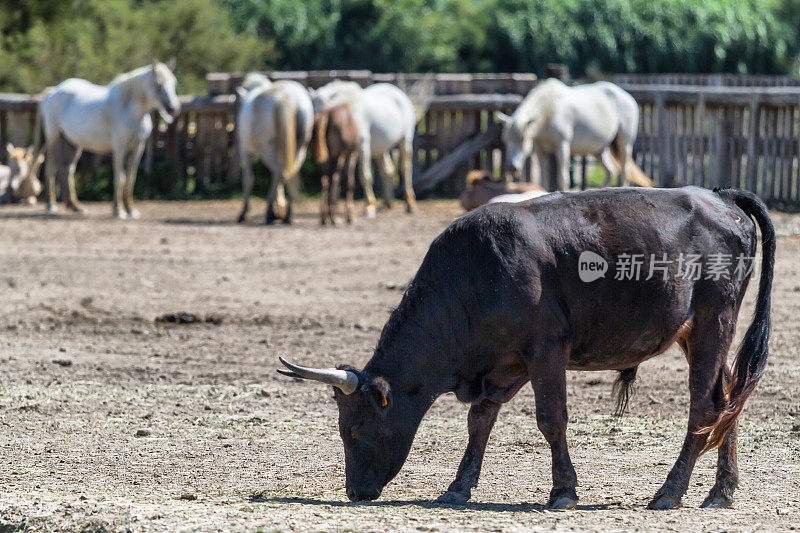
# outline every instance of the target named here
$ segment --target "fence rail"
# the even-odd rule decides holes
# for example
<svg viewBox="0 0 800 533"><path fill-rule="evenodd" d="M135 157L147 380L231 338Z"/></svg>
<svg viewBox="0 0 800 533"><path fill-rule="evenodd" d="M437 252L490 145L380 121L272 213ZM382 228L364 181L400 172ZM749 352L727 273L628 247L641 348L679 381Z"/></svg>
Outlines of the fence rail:
<svg viewBox="0 0 800 533"><path fill-rule="evenodd" d="M641 113L639 132L634 151L637 164L661 186L697 185L706 187L731 186L752 190L766 200L786 206L800 207L800 87L742 87L621 84L639 103ZM238 159L235 155L234 119L237 105L235 96L225 94L205 97L181 97L183 107L180 118L168 126L160 121L146 150L141 171L151 173L155 164L166 163L173 169L177 180L193 180L199 189L220 183L235 188L239 180ZM415 146L415 172L418 177L464 144L484 133L475 151L453 165L440 165L449 173L438 185L438 192L455 195L463 188L466 171L475 167L497 172L502 165L504 154L496 128L492 128L494 111L511 112L523 98L519 93L500 94L448 94L436 96L419 125ZM38 98L32 95L0 94L0 160L4 159L6 141L21 145L30 143ZM578 182L585 183L586 164L576 166L585 172Z"/></svg>

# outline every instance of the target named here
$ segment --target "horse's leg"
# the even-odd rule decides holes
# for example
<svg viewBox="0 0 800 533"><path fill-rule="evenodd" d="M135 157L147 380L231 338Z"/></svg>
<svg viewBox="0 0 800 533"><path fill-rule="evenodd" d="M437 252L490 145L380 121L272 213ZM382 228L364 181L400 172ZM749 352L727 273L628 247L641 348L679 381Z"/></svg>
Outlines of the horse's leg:
<svg viewBox="0 0 800 533"><path fill-rule="evenodd" d="M550 446L552 458L552 471L553 485L547 505L547 509L563 509L574 508L578 500L576 492L577 477L568 452L566 437L567 422L566 391L566 366L569 354L569 346L566 341L549 334L543 333L531 352L524 354L530 380L534 390L537 425Z"/></svg>
<svg viewBox="0 0 800 533"><path fill-rule="evenodd" d="M76 149L67 169L67 184L66 205L75 212L82 213L86 212L85 208L78 200L76 192L75 175L78 162L82 154L82 149L80 147Z"/></svg>
<svg viewBox="0 0 800 533"><path fill-rule="evenodd" d="M370 147L369 141L362 141L359 151L359 177L365 192L367 204L366 214L368 218L375 218L376 214L376 200L372 186L373 182L373 175L372 175Z"/></svg>
<svg viewBox="0 0 800 533"><path fill-rule="evenodd" d="M718 450L717 468L715 485L711 489L708 496L701 505L702 508L729 508L733 502L733 494L738 485L737 445L738 429L736 422L724 438ZM724 393L731 379L730 370L726 364L722 370L720 380L715 390L715 405L718 411L724 406L725 398Z"/></svg>
<svg viewBox="0 0 800 533"><path fill-rule="evenodd" d="M286 200L283 188L283 178L281 164L267 164L270 171L270 186L266 195L267 209L265 219L265 224L271 224L279 218L283 218L285 214ZM265 158L262 154L262 159L266 162L274 161L276 158ZM276 215L275 204L282 209L278 215Z"/></svg>
<svg viewBox="0 0 800 533"><path fill-rule="evenodd" d="M113 186L114 190L113 209L114 216L119 219L127 219L127 213L124 207L123 195L126 179L124 166L125 160L125 153L124 149L115 149L112 154L112 158L114 177Z"/></svg>
<svg viewBox="0 0 800 533"><path fill-rule="evenodd" d="M350 224L354 221L354 202L353 197L355 186L355 169L357 162L357 152L351 152L348 157L346 171L347 173L346 180L347 178L345 204L345 215L347 223Z"/></svg>
<svg viewBox="0 0 800 533"><path fill-rule="evenodd" d="M242 172L242 185L243 201L241 210L237 220L239 224L245 222L249 208L249 200L254 182L254 178L250 158L246 150L242 145L240 141L238 144L238 149L240 161L240 165Z"/></svg>
<svg viewBox="0 0 800 533"><path fill-rule="evenodd" d="M57 212L56 199L56 178L61 157L60 141L58 136L54 139L48 139L46 151L47 150L45 166L45 170L47 185L47 210L52 213Z"/></svg>
<svg viewBox="0 0 800 533"><path fill-rule="evenodd" d="M450 485L446 493L439 497L437 503L462 504L469 500L471 496L471 489L477 486L483 459L490 433L494 425L502 403L486 399L478 404L474 404L470 407L468 417L468 430L469 438L467 447L458 469L456 478Z"/></svg>
<svg viewBox="0 0 800 533"><path fill-rule="evenodd" d="M630 179L630 164L632 159L633 147L632 143L625 140L618 136L617 143L618 148L617 152L620 156L621 161L620 164L620 176L619 181L621 186L625 187L629 185Z"/></svg>
<svg viewBox="0 0 800 533"><path fill-rule="evenodd" d="M724 364L732 338L736 315L732 306L719 313L708 313L708 317L695 317L694 324L685 342L689 371L690 406L688 428L684 443L678 458L663 484L648 505L649 509L669 509L679 507L683 496L687 489L695 463L707 441L708 435L697 431L714 423L719 409L724 403ZM729 457L727 451L723 451L726 457Z"/></svg>
<svg viewBox="0 0 800 533"><path fill-rule="evenodd" d="M343 152L337 157L333 171L331 176L329 202L328 210L329 212L331 224L335 225L340 222L337 218L338 204L342 174L347 164L348 157L346 152Z"/></svg>
<svg viewBox="0 0 800 533"><path fill-rule="evenodd" d="M325 225L330 219L332 223L329 198L330 194L331 182L330 167L331 169L330 156L328 161L320 164L321 180L321 189L320 210L321 224Z"/></svg>
<svg viewBox="0 0 800 533"><path fill-rule="evenodd" d="M133 203L133 192L138 173L138 169L145 146L145 142L140 142L128 155L127 179L125 185L123 193L123 201L128 214L131 218L138 219L140 215L139 211L134 208Z"/></svg>
<svg viewBox="0 0 800 533"><path fill-rule="evenodd" d="M612 178L617 172L617 167L610 149L607 145L599 154L598 158L605 172L604 188L610 186Z"/></svg>
<svg viewBox="0 0 800 533"><path fill-rule="evenodd" d="M412 160L413 154L413 145L411 140L401 143L400 148L400 158L401 172L403 179L405 200L407 205L407 210L410 214L417 210L415 194L413 188L413 164Z"/></svg>
<svg viewBox="0 0 800 533"><path fill-rule="evenodd" d="M562 141L556 153L556 157L558 170L557 176L558 182L557 186L558 190L563 191L569 190L570 183L569 176L569 172L571 157L570 143L567 141Z"/></svg>
<svg viewBox="0 0 800 533"><path fill-rule="evenodd" d="M391 159L389 152L384 152L381 157L377 162L378 171L381 181L381 185L383 200L383 208L387 209L391 209L394 196L392 180L394 169L394 165Z"/></svg>

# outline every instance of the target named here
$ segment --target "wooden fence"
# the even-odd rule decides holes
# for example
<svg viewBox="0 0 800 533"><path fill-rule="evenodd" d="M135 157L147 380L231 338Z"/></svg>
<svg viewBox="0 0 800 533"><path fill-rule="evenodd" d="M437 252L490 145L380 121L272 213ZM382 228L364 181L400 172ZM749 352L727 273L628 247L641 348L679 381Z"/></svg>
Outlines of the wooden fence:
<svg viewBox="0 0 800 533"><path fill-rule="evenodd" d="M775 87L800 86L800 79L786 76L728 74L721 73L713 74L691 73L662 73L660 74L617 74L612 77L613 82L623 85L691 85L729 87Z"/></svg>
<svg viewBox="0 0 800 533"><path fill-rule="evenodd" d="M792 208L800 207L800 87L712 87L635 84L622 84L639 102L641 113L639 133L635 147L635 162L661 186L674 186L693 184L707 187L732 186L752 190L768 201ZM493 114L497 109L508 113L520 103L522 95L512 92L504 94L453 94L436 96L420 124L415 144L415 185L420 191L432 190L451 195L461 190L467 169L478 168L499 172L504 156ZM181 97L183 108L180 118L169 126L159 121L157 130L148 145L142 167L144 173L152 172L155 165L168 164L179 183L193 183L196 188L219 186L238 187L239 171L234 144L235 97L230 94L205 97ZM4 160L6 140L22 145L30 142L38 98L26 95L0 95L0 160ZM578 186L586 183L586 164L576 166L575 179Z"/></svg>

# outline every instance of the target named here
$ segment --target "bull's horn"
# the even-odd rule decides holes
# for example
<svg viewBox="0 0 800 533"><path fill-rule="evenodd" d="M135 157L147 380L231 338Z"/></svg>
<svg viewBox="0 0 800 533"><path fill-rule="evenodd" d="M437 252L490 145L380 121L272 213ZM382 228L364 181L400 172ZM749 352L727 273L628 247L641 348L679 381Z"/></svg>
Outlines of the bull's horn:
<svg viewBox="0 0 800 533"><path fill-rule="evenodd" d="M279 361L291 371L280 369L276 370L283 375L318 381L337 387L345 394L349 395L357 389L359 380L357 374L351 371L332 368L321 369L304 367L293 364L280 357Z"/></svg>

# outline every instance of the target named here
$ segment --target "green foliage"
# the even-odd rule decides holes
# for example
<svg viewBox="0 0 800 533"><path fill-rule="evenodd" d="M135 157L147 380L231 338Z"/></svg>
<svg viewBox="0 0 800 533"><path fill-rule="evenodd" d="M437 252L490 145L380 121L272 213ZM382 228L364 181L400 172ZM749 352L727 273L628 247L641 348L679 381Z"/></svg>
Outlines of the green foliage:
<svg viewBox="0 0 800 533"><path fill-rule="evenodd" d="M0 86L3 90L37 92L68 77L81 77L100 83L106 83L118 74L148 63L155 57L165 61L174 56L177 60L177 75L181 93L203 92L205 75L208 71L245 69L254 64L264 65L274 54L270 41L238 34L233 28L226 11L214 0L30 0L23 2L4 0L0 6Z"/></svg>
<svg viewBox="0 0 800 533"><path fill-rule="evenodd" d="M796 0L545 0L235 0L223 0L239 30L279 43L278 68L292 69L366 68L376 71L533 71L541 74L547 62L565 62L576 77L595 72L717 72L788 73L798 49L798 9Z"/></svg>

